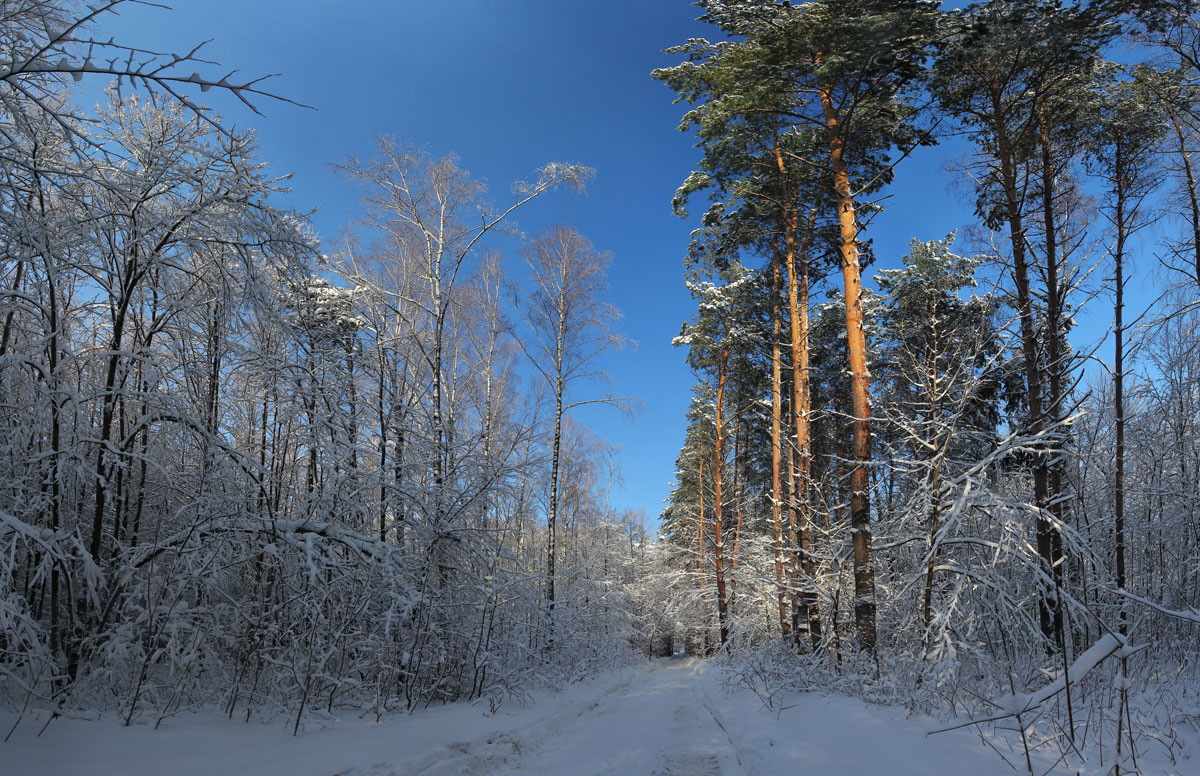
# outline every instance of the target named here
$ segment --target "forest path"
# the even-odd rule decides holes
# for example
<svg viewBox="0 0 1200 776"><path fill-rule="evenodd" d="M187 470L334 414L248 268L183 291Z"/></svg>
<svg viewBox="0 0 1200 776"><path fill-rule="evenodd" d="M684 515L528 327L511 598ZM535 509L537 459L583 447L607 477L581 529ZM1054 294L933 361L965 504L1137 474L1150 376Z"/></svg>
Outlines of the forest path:
<svg viewBox="0 0 1200 776"><path fill-rule="evenodd" d="M636 664L554 692L535 692L536 703L527 706L509 705L490 715L482 707L461 702L380 719L356 713L310 720L301 736L292 736L292 719L247 724L213 712L182 713L166 719L157 730L152 716L126 728L118 714L101 718L61 718L48 725L45 713L31 713L6 744L0 744L0 774L18 776L227 776L548 776L765 776L788 773L870 776L1001 776L1014 770L995 754L1000 751L1020 767L1024 761L1017 740L966 729L927 738L926 731L943 723L913 715L901 707L873 706L855 698L818 692L789 694L769 709L750 691L729 691L720 681L721 668L710 660L672 659ZM1038 752L1039 773L1052 770L1054 752ZM1148 774L1189 772L1167 766L1143 769ZM11 728L17 715L0 713L0 730ZM1093 776L1106 772L1102 762L1080 772Z"/></svg>
<svg viewBox="0 0 1200 776"><path fill-rule="evenodd" d="M703 688L706 666L699 660L663 660L639 671L582 704L516 730L489 735L473 742L452 747L459 755L419 766L408 773L432 776L446 774L495 774L499 776L547 776L570 773L574 776L615 776L619 774L644 774L648 776L713 776L748 773L730 739L709 709L713 707Z"/></svg>

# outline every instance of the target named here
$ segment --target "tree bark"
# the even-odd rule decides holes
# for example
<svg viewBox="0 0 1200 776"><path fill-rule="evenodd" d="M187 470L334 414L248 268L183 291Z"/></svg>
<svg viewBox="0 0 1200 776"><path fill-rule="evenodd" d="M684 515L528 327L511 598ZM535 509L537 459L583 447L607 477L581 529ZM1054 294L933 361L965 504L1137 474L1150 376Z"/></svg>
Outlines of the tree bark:
<svg viewBox="0 0 1200 776"><path fill-rule="evenodd" d="M1020 192L1018 184L1015 152L1007 130L1002 100L1002 86L994 83L990 89L992 101L992 120L1000 166L1001 180L1013 262L1013 276L1017 294L1017 303L1029 412L1029 434L1039 439L1044 429L1044 410L1042 398L1042 379L1037 350L1037 336L1032 304ZM1045 452L1040 450L1035 454L1033 477L1035 506L1037 510L1036 529L1037 550L1044 563L1049 564L1052 558L1049 521L1045 517L1049 499L1048 474ZM1048 640L1054 636L1053 614L1046 595L1039 599L1039 615L1042 634Z"/></svg>
<svg viewBox="0 0 1200 776"><path fill-rule="evenodd" d="M854 464L850 474L850 499L855 587L854 603L856 635L861 648L873 653L876 643L876 613L874 573L871 549L870 513L870 417L869 376L862 306L861 270L859 261L855 207L845 156L845 143L830 87L824 87L820 94L823 110L836 197L845 298L846 325L853 411L853 450Z"/></svg>

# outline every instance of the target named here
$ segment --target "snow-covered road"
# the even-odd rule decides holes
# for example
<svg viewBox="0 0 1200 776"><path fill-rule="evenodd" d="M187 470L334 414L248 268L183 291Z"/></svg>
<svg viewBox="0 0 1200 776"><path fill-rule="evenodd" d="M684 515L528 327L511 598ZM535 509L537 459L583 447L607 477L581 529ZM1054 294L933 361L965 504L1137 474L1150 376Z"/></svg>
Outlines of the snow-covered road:
<svg viewBox="0 0 1200 776"><path fill-rule="evenodd" d="M1013 771L970 730L926 738L932 720L910 719L903 709L872 706L845 696L810 693L789 697L784 708L772 711L750 692L727 693L717 680L717 670L710 662L675 658L636 670L614 684L533 723L450 746L406 768L387 767L346 774L350 776L642 776L764 776L782 773L869 776L999 776Z"/></svg>
<svg viewBox="0 0 1200 776"><path fill-rule="evenodd" d="M156 731L152 721L123 728L116 717L53 720L38 738L47 715L28 714L0 750L0 774L16 776L344 776L770 776L780 773L869 776L992 776L1014 772L993 750L1006 751L1007 742L966 729L927 738L936 721L910 717L902 708L872 706L854 698L816 693L789 695L781 709L766 709L752 692L725 692L718 680L716 667L704 660L674 659L640 664L555 693L538 693L535 704L525 708L505 707L495 714L465 703L391 716L379 721L354 715L308 723L306 732L293 738L288 720L245 724L212 714L182 714L166 719ZM1193 772L1180 765L1142 761L1144 774L1177 774ZM1054 766L1053 753L1036 753L1039 774ZM1105 773L1102 763L1078 769L1086 775ZM0 713L0 728L9 729L16 717Z"/></svg>
<svg viewBox="0 0 1200 776"><path fill-rule="evenodd" d="M652 774L656 776L713 776L742 773L737 752L709 709L701 678L703 665L694 659L657 663L655 667L635 673L585 703L514 732L486 736L455 748L460 753L432 762L418 764L410 773L430 776L445 774L496 774L500 776L556 776L560 774Z"/></svg>

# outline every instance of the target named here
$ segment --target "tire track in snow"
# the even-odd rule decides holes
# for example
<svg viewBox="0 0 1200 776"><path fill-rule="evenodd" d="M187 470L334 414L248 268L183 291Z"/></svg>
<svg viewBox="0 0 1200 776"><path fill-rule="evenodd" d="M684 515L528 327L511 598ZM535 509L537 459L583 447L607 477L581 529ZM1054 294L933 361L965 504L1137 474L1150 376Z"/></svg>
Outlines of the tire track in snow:
<svg viewBox="0 0 1200 776"><path fill-rule="evenodd" d="M558 776L569 773L573 776L721 776L728 773L749 776L763 772L753 766L759 761L740 745L705 690L702 663L679 661L629 671L608 687L520 726L490 732L475 739L444 746L409 764L390 763L348 772L344 776Z"/></svg>
<svg viewBox="0 0 1200 776"><path fill-rule="evenodd" d="M351 776L468 776L472 774L489 774L546 740L559 734L566 728L595 709L603 700L629 686L643 671L632 669L625 672L621 679L592 696L530 723L510 729L490 732L471 741L453 743L429 755L406 768L365 772Z"/></svg>
<svg viewBox="0 0 1200 776"><path fill-rule="evenodd" d="M721 768L718 759L712 752L693 748L663 753L660 767L653 772L652 776L720 776ZM680 705L675 709L673 733L685 742L689 734L702 721L693 708L687 705Z"/></svg>
<svg viewBox="0 0 1200 776"><path fill-rule="evenodd" d="M720 776L725 773L746 774L736 763L727 737L706 711L696 685L704 679L700 663L683 661L661 664L637 677L631 686L605 696L588 715L577 719L558 737L542 740L507 762L504 768L494 773L509 776L636 776Z"/></svg>
<svg viewBox="0 0 1200 776"><path fill-rule="evenodd" d="M758 776L760 770L757 764L759 759L758 753L743 745L733 734L730 726L718 710L716 705L708 694L700 690L698 694L701 703L729 741L738 764L745 776Z"/></svg>

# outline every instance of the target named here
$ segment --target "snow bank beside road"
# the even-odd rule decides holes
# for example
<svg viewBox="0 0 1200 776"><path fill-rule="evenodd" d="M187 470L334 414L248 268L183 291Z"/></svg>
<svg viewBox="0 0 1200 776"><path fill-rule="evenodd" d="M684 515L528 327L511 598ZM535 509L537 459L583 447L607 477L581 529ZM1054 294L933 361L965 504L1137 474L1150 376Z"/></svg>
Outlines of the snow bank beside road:
<svg viewBox="0 0 1200 776"><path fill-rule="evenodd" d="M376 724L372 714L361 720L349 712L317 731L310 722L308 732L292 737L290 720L281 719L272 724L242 723L214 713L180 714L164 720L157 731L152 722L123 727L116 716L88 720L62 718L52 721L39 739L37 735L49 714L27 714L7 744L0 743L0 772L7 776L169 776L332 776L336 774L410 774L417 763L431 764L442 752L499 731L525 728L557 715L567 714L628 683L645 668L630 668L554 693L538 693L530 707L504 706L494 715L487 714L487 705L455 704L386 717ZM16 719L13 713L0 713L0 725L6 733Z"/></svg>

